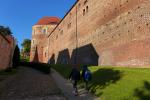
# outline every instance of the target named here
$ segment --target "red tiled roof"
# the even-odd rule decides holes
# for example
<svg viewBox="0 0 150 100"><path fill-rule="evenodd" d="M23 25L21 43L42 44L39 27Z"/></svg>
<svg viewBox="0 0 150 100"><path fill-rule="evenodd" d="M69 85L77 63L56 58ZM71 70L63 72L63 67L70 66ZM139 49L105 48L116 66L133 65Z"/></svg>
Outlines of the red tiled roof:
<svg viewBox="0 0 150 100"><path fill-rule="evenodd" d="M35 25L43 25L54 24L58 24L59 23L61 19L57 17L44 17L40 19Z"/></svg>

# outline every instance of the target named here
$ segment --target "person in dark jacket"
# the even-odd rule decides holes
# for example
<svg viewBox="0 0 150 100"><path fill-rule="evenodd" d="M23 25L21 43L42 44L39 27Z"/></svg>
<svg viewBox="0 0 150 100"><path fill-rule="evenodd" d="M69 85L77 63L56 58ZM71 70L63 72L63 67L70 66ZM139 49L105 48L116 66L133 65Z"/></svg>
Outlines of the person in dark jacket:
<svg viewBox="0 0 150 100"><path fill-rule="evenodd" d="M71 79L73 83L74 93L76 95L78 95L77 83L80 79L80 71L76 68L78 67L73 67L69 76L69 79Z"/></svg>
<svg viewBox="0 0 150 100"><path fill-rule="evenodd" d="M85 84L85 89L88 90L88 80L86 80L85 73L86 75L86 71L88 71L88 69L87 65L83 65L85 66L82 66L82 74L81 75L83 80Z"/></svg>

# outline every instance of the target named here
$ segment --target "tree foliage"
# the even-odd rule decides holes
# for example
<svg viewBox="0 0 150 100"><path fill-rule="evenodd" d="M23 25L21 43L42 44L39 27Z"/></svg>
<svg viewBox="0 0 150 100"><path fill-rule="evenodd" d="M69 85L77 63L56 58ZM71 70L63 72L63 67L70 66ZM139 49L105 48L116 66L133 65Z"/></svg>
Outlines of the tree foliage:
<svg viewBox="0 0 150 100"><path fill-rule="evenodd" d="M5 27L0 25L0 33L4 35L11 35L12 33L9 27Z"/></svg>
<svg viewBox="0 0 150 100"><path fill-rule="evenodd" d="M24 39L23 43L21 44L23 48L24 53L29 53L30 52L31 44L31 40L29 39Z"/></svg>
<svg viewBox="0 0 150 100"><path fill-rule="evenodd" d="M14 51L13 60L13 67L15 67L19 66L20 62L20 51L18 46L17 44Z"/></svg>

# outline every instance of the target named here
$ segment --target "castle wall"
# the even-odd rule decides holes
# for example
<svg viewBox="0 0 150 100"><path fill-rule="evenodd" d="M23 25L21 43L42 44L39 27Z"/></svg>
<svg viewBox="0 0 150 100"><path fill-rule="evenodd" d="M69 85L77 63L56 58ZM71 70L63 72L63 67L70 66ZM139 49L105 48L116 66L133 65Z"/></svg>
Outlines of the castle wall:
<svg viewBox="0 0 150 100"><path fill-rule="evenodd" d="M150 66L150 50L149 52L150 44L150 15L149 11L150 7L150 0L79 0L76 4L51 34L48 38L48 56L49 60L53 59L57 63L76 63L96 65L105 65L126 66Z"/></svg>
<svg viewBox="0 0 150 100"><path fill-rule="evenodd" d="M12 63L11 59L12 53L11 55L12 52L11 51L13 47L13 42L15 41L8 41L11 40L11 39L8 40L7 37L3 36L0 32L0 70L5 69L12 66L9 65Z"/></svg>

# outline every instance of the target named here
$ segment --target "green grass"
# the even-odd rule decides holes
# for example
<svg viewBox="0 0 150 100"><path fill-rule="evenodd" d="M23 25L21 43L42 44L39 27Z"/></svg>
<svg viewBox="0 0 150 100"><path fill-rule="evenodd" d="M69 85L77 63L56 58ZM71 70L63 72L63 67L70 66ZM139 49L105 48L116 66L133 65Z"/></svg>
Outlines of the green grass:
<svg viewBox="0 0 150 100"><path fill-rule="evenodd" d="M14 69L10 68L12 69L0 70L0 75L12 75L16 73L17 71L17 69Z"/></svg>
<svg viewBox="0 0 150 100"><path fill-rule="evenodd" d="M90 92L94 94L100 98L100 100L150 100L150 69L134 68L120 68L102 67L90 67L89 69L91 70L92 74L92 80L89 84ZM66 77L69 73L70 69L69 67L61 66L54 66L53 68L55 69L66 78Z"/></svg>
<svg viewBox="0 0 150 100"><path fill-rule="evenodd" d="M51 67L53 68L60 73L63 77L67 79L68 78L71 71L71 66L67 65L52 65Z"/></svg>

